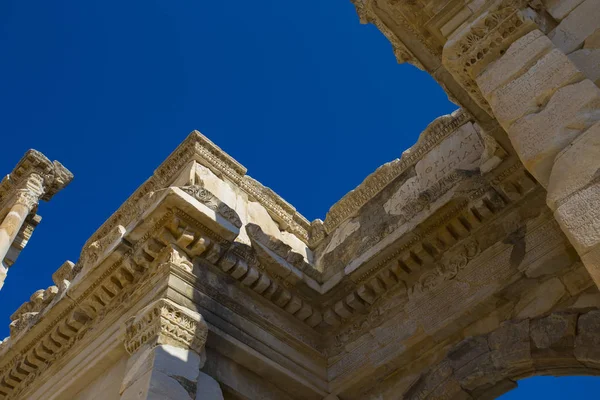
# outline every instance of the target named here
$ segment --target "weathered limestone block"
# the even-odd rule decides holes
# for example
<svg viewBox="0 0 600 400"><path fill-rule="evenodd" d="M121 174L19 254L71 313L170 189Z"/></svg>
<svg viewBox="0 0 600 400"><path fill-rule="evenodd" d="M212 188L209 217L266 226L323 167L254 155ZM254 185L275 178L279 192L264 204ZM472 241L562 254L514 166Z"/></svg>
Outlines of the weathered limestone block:
<svg viewBox="0 0 600 400"><path fill-rule="evenodd" d="M502 57L487 67L476 79L476 81L484 97L488 98L492 92L500 86L521 75L531 68L534 63L554 48L551 40L539 30L536 29L514 42Z"/></svg>
<svg viewBox="0 0 600 400"><path fill-rule="evenodd" d="M459 128L454 133L424 156L415 166L415 170L419 181L419 187L420 191L425 190L438 181L447 176L454 170L458 169L473 170L479 167L478 161L481 157L484 149L484 144L481 139L472 123L467 123Z"/></svg>
<svg viewBox="0 0 600 400"><path fill-rule="evenodd" d="M128 370L121 387L121 400L146 399L166 399L170 400L195 399L199 371L204 361L197 353L170 345L161 345L154 347L144 346L128 361Z"/></svg>
<svg viewBox="0 0 600 400"><path fill-rule="evenodd" d="M551 209L555 210L560 203L576 192L591 184L599 177L598 173L600 166L600 122L597 122L591 127L572 142L557 156L550 177L548 188L547 204ZM600 93L599 89L596 93Z"/></svg>
<svg viewBox="0 0 600 400"><path fill-rule="evenodd" d="M205 359L204 347L207 335L207 326L201 315L178 305L168 300L160 299L142 309L138 315L127 320L124 329L125 347L131 356L127 363L125 376L121 386L121 400L170 399L174 400L202 398L208 400L222 400L222 395L212 380L200 374L200 369L204 365ZM198 383L208 385L199 390ZM197 397L197 393L201 393L205 397Z"/></svg>
<svg viewBox="0 0 600 400"><path fill-rule="evenodd" d="M556 209L555 216L567 236L580 255L583 256L600 243L600 181L586 187L573 194ZM593 273L588 269L597 283Z"/></svg>
<svg viewBox="0 0 600 400"><path fill-rule="evenodd" d="M595 32L600 26L600 8L597 0L585 0L566 17L549 35L550 38L555 45L567 55L581 46L587 38Z"/></svg>
<svg viewBox="0 0 600 400"><path fill-rule="evenodd" d="M418 400L425 399L441 385L448 380L451 379L452 373L452 369L449 362L446 360L437 366L436 366L434 370L423 375L413 384L405 394L404 398L408 400Z"/></svg>
<svg viewBox="0 0 600 400"><path fill-rule="evenodd" d="M566 293L565 287L558 278L553 278L542 283L532 291L523 294L523 296L515 307L515 317L519 319L526 318L532 318L549 311L555 306Z"/></svg>
<svg viewBox="0 0 600 400"><path fill-rule="evenodd" d="M574 296L580 293L589 287L593 286L593 282L590 278L590 274L583 264L577 261L570 271L565 274L562 278L562 280L566 287L569 293Z"/></svg>
<svg viewBox="0 0 600 400"><path fill-rule="evenodd" d="M578 69L582 71L586 77L592 81L598 86L600 86L600 48L596 49L581 49L575 51L568 56L571 61L576 65Z"/></svg>
<svg viewBox="0 0 600 400"><path fill-rule="evenodd" d="M530 370L531 366L531 351L529 329L529 320L524 320L519 322L507 322L489 335L488 342L492 351L491 358L496 368L500 370L517 372Z"/></svg>
<svg viewBox="0 0 600 400"><path fill-rule="evenodd" d="M580 316L577 323L577 335L575 341L574 354L577 359L587 365L595 366L597 368L600 363L600 311L591 311Z"/></svg>
<svg viewBox="0 0 600 400"><path fill-rule="evenodd" d="M470 389L486 384L493 383L498 379L495 373L495 368L492 362L490 350L486 337L481 336L466 339L457 345L449 352L447 356L451 363L456 378L463 388Z"/></svg>
<svg viewBox="0 0 600 400"><path fill-rule="evenodd" d="M551 347L557 348L562 347L568 348L573 346L575 335L576 321L577 319L575 314L563 314L555 313L546 317L535 320L530 323L531 336L534 346L538 349L547 349Z"/></svg>
<svg viewBox="0 0 600 400"><path fill-rule="evenodd" d="M208 375L202 372L200 372L197 378L197 383L196 400L223 400L223 394L220 387L218 383L215 379Z"/></svg>
<svg viewBox="0 0 600 400"><path fill-rule="evenodd" d="M558 153L590 126L600 119L600 89L587 79L578 83L561 88L554 94L545 108L538 113L525 116L510 126L508 132L513 144L525 166L536 178L542 185L547 186L554 161Z"/></svg>
<svg viewBox="0 0 600 400"><path fill-rule="evenodd" d="M552 17L559 21L563 19L574 9L580 4L581 4L583 0L542 0L545 6L547 11L552 15Z"/></svg>
<svg viewBox="0 0 600 400"><path fill-rule="evenodd" d="M586 39L584 43L584 49L600 49L600 28L598 28L594 33L587 38Z"/></svg>
<svg viewBox="0 0 600 400"><path fill-rule="evenodd" d="M525 115L537 112L547 102L557 89L583 79L583 75L561 50L554 49L540 59L524 74L491 92L487 98L498 120L504 128L508 130L512 123Z"/></svg>

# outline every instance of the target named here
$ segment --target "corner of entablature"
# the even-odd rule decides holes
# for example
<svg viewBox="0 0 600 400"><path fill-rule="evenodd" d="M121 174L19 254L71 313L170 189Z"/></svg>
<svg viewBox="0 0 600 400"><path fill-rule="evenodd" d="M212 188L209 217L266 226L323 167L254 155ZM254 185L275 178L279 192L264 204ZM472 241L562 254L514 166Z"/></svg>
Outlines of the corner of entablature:
<svg viewBox="0 0 600 400"><path fill-rule="evenodd" d="M134 316L128 319L122 327L123 342L128 353L133 354L143 346L148 345L152 347L163 345L169 345L192 350L199 354L203 351L208 332L208 327L201 314L183 307L168 299L159 299L146 306Z"/></svg>

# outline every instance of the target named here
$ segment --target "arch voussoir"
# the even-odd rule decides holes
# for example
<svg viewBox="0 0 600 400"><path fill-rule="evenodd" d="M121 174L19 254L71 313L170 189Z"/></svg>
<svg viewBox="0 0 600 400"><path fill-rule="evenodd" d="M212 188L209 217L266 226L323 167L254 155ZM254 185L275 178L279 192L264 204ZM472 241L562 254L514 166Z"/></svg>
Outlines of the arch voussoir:
<svg viewBox="0 0 600 400"><path fill-rule="evenodd" d="M492 399L518 386L515 381L535 375L600 375L600 309L583 312L556 312L543 317L504 322L500 327L486 335L466 338L452 347L443 360L436 366L423 373L420 377L406 392L402 398L409 400L450 399L456 400L469 399Z"/></svg>

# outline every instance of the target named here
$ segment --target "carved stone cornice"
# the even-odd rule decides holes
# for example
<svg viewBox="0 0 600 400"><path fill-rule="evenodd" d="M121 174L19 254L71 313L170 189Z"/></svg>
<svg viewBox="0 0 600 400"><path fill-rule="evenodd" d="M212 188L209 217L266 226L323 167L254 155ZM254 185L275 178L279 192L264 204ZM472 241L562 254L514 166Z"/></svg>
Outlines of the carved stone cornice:
<svg viewBox="0 0 600 400"><path fill-rule="evenodd" d="M372 23L378 28L391 43L396 59L398 63L408 63L421 70L425 70L423 66L415 56L404 44L382 21L375 13L372 8L372 0L351 0L355 7L361 23L363 24Z"/></svg>
<svg viewBox="0 0 600 400"><path fill-rule="evenodd" d="M147 344L154 346L166 344L193 350L197 353L201 353L206 343L208 328L201 315L178 305L167 299L159 299L146 307L135 316L125 321L124 334L124 344L128 353L133 354L141 347Z"/></svg>
<svg viewBox="0 0 600 400"><path fill-rule="evenodd" d="M432 122L421 134L417 143L403 154L400 159L395 160L380 167L370 175L356 188L347 194L331 207L324 222L325 231L329 234L344 221L353 215L366 203L390 183L418 161L444 139L470 120L471 116L463 109L459 109L451 115L441 117Z"/></svg>
<svg viewBox="0 0 600 400"><path fill-rule="evenodd" d="M266 208L270 215L285 229L294 234L307 244L309 240L310 223L288 203L270 189L265 187L253 179L246 175L246 169L198 131L193 131L162 164L158 167L153 175L124 202L121 206L90 238L86 244L89 244L104 236L117 225L127 226L145 211L146 200L151 201L149 197L152 192L169 187L184 167L189 163L194 160L210 169L217 175L235 184L252 198Z"/></svg>
<svg viewBox="0 0 600 400"><path fill-rule="evenodd" d="M77 271L72 263L66 262L53 276L56 286L35 292L30 301L22 305L11 317L11 337L0 344L0 398L18 398L38 376L67 354L71 348L82 340L95 324L100 322L106 315L118 309L126 310L134 296L135 289L155 275L164 266L186 269L188 265L180 259L164 258L170 248L169 241L174 239L171 233L165 231L165 225L173 224L174 212L169 212L155 222L141 239L132 245L123 241L121 226L116 229L121 235L108 239L111 255L90 259L88 266L95 269L92 279L75 281ZM193 253L210 256L215 247L207 244L194 246ZM181 342L186 337L184 333L173 331L173 335L180 335ZM192 340L192 345L196 346L200 342ZM183 241L190 235L178 237ZM99 250L107 250L104 246L99 246Z"/></svg>
<svg viewBox="0 0 600 400"><path fill-rule="evenodd" d="M484 228L504 210L539 187L531 176L526 172L521 164L517 162L512 166L507 168L491 180L491 185L484 185L454 201L405 235L397 239L395 244L391 244L381 248L377 255L349 273L347 288L322 304L323 322L330 327L346 326L358 316L379 304L385 296L401 287L411 296L421 294L448 280L453 279L465 265L483 250L477 242L477 232ZM443 186L434 186L434 190L448 190ZM427 192L424 197L426 201L431 194Z"/></svg>
<svg viewBox="0 0 600 400"><path fill-rule="evenodd" d="M373 23L392 43L398 62L407 62L420 69L424 69L422 65L413 54L391 30L385 24L377 14L382 11L381 5L375 0L349 0L354 4L361 23ZM389 1L395 10L391 18L395 21L412 36L412 39L417 41L432 56L439 56L441 53L441 47L429 38L415 26L415 22L410 20L402 11L398 6L398 2L393 1Z"/></svg>

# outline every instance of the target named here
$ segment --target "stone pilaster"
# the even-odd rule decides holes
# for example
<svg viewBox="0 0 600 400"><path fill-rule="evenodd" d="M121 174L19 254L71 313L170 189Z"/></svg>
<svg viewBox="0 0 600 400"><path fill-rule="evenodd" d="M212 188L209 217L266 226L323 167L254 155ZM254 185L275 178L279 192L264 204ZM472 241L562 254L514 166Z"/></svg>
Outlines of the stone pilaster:
<svg viewBox="0 0 600 400"><path fill-rule="evenodd" d="M191 399L222 400L222 395L218 383L208 376L200 372L205 360L204 346L206 341L208 329L201 315L178 305L168 299L161 299L152 303L140 311L137 316L131 318L124 324L126 350L131 356L127 364L126 374L121 387L121 400L137 399Z"/></svg>
<svg viewBox="0 0 600 400"><path fill-rule="evenodd" d="M600 14L591 4L595 0L585 0L570 12L579 15L575 24L567 14L559 16L559 24L547 35L543 32L549 30L538 17L539 13L528 7L525 1L502 1L464 29L453 41L447 43L444 52L446 59L471 87L475 97L486 104L507 133L518 155L526 168L548 191L547 202L567 237L578 252L596 284L600 287L600 186L597 172L600 168L600 90L590 78L595 79L576 65L568 54L579 48L588 36L600 27L600 20L593 14Z"/></svg>

